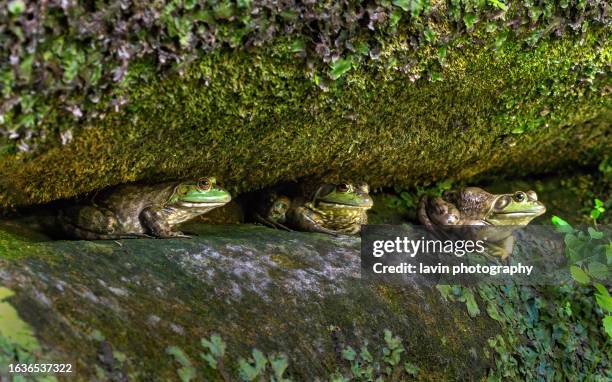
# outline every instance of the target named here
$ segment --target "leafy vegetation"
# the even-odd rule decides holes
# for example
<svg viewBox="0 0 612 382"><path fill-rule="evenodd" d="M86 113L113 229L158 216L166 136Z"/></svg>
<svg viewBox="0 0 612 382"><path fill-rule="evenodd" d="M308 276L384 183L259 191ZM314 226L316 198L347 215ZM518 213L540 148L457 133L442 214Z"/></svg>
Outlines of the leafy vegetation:
<svg viewBox="0 0 612 382"><path fill-rule="evenodd" d="M552 221L558 231L564 233L565 252L570 264L570 272L574 280L581 284L592 284L596 291L594 296L597 303L605 315L602 320L603 328L612 340L612 299L607 288L601 283L608 283L612 275L612 241L609 236L610 232L605 233L597 229L597 219L605 212L604 203L599 199L595 199L593 208L589 214L593 221L594 227L588 227L586 231L572 227L569 223L557 216L553 216Z"/></svg>
<svg viewBox="0 0 612 382"><path fill-rule="evenodd" d="M239 358L235 367L227 364L226 355L227 345L218 334L214 334L208 339L202 339L201 344L205 351L198 355L204 362L200 367L196 367L186 354L179 347L171 346L166 349L166 353L172 356L180 366L177 373L183 382L187 382L202 375L209 379L220 380L228 382L237 379L232 377L235 369L238 378L244 382L256 381L288 382L291 380L285 377L285 373L289 366L289 359L283 354L274 354L266 355L257 349L253 349L251 357L247 359ZM366 341L356 351L352 346L347 346L342 350L338 369L328 377L333 382L366 381L392 381L403 380L407 377L417 377L420 369L403 356L405 349L401 339L393 334L388 330L384 330L384 345L381 351L371 352Z"/></svg>
<svg viewBox="0 0 612 382"><path fill-rule="evenodd" d="M155 69L139 80L148 82L168 73L182 73L197 58L223 48L251 50L279 37L291 36L291 50L305 62L304 68L322 88L342 77L352 68L371 60L412 73L413 78L428 78L433 81L440 80L448 45L461 46L473 34L497 35L495 48L499 48L514 35L532 46L549 37L570 34L580 35L592 28L609 24L605 1L568 0L560 3L553 1L532 1L518 2L471 0L451 0L446 6L427 0L380 0L372 2L350 1L299 2L235 1L225 0L203 1L170 0L155 2L114 0L84 2L5 0L0 2L0 22L6 26L1 32L0 82L2 86L0 113L0 133L22 151L32 151L34 142L42 140L48 135L61 138L62 143L70 142L72 132L63 126L99 120L128 103L124 90L130 86L127 77L141 62L148 62ZM436 49L440 63L416 62L401 53L382 58L381 50L398 32L409 33L409 43L416 50ZM48 131L42 127L51 123L56 127ZM445 24L451 28L446 30L438 27ZM328 63L330 70L321 69Z"/></svg>
<svg viewBox="0 0 612 382"><path fill-rule="evenodd" d="M453 181L447 179L436 183L433 185L428 184L421 186L417 186L413 189L404 189L400 187L394 187L395 195L392 195L385 200L389 208L399 208L416 209L421 198L425 195L435 197L441 196L446 191L452 188Z"/></svg>

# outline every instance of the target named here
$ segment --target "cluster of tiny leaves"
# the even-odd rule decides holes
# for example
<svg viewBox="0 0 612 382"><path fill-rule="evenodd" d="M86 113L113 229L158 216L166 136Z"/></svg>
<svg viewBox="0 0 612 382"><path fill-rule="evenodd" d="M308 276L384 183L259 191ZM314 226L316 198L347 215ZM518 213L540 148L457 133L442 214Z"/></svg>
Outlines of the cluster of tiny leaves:
<svg viewBox="0 0 612 382"><path fill-rule="evenodd" d="M251 49L265 44L279 36L291 36L290 51L304 61L307 74L314 72L314 68L328 68L314 80L335 81L363 61L379 61L385 39L394 36L401 29L411 49L416 50L425 45L433 45L437 50L441 65L445 63L447 43L480 30L497 35L496 44L501 44L513 34L532 44L548 36L569 33L583 33L592 25L609 25L609 2L597 0L525 1L511 3L506 0L451 0L446 3L427 0L328 1L214 0L157 0L152 2L139 0L54 0L44 1L22 0L0 0L0 139L9 140L21 151L31 151L35 142L50 132L68 143L72 135L61 126L81 124L101 118L129 102L123 90L132 64L139 61L151 64L154 70L150 78L156 79L170 72L181 72L192 61L217 49ZM434 25L449 25L442 32ZM435 81L439 76L434 72L428 78Z"/></svg>
<svg viewBox="0 0 612 382"><path fill-rule="evenodd" d="M289 366L289 358L280 352L267 355L257 349L252 349L251 356L247 359L239 358L237 368L228 367L226 354L227 345L218 334L213 334L209 339L201 338L201 345L206 350L198 355L205 362L194 362L181 348L174 346L166 347L166 354L171 355L181 368L176 370L181 381L186 382L196 379L202 374L207 374L217 380L228 382L236 380L241 380L245 382L256 381L288 382L292 381L284 376ZM382 351L369 351L367 339L357 350L350 346L346 346L341 352L341 359L335 371L326 379L335 382L364 381L394 381L403 380L408 376L416 377L419 373L419 368L402 355L406 350L400 337L394 335L386 328L384 331ZM238 378L232 378L232 369L238 370ZM329 330L338 331L337 327L331 326ZM198 367L198 363L204 365Z"/></svg>
<svg viewBox="0 0 612 382"><path fill-rule="evenodd" d="M560 380L564 379L602 381L612 379L610 352L610 344L601 326L602 309L595 304L592 290L571 285L544 288L520 287L513 284L502 287L480 286L479 293L486 305L487 313L493 318L512 330L508 330L503 334L489 340L489 344L495 353L496 369L491 371L488 381L513 380Z"/></svg>

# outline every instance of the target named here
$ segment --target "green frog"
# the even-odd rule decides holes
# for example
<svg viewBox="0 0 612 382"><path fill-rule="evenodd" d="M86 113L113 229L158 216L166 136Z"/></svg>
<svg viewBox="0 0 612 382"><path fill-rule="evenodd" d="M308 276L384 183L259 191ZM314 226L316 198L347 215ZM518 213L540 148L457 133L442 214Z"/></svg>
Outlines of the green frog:
<svg viewBox="0 0 612 382"><path fill-rule="evenodd" d="M256 220L271 227L288 230L294 230L325 233L335 236L339 234L359 234L362 224L367 224L367 211L374 205L369 193L369 186L362 182L357 184L347 183L318 185L313 192L309 191L308 185L302 186L296 196L290 197L274 191L266 193L260 201L255 216Z"/></svg>
<svg viewBox="0 0 612 382"><path fill-rule="evenodd" d="M88 202L60 210L57 220L62 231L71 237L88 240L145 237L169 238L174 237L190 237L173 229L177 225L228 203L231 199L230 194L216 184L215 178L207 177L194 181L170 182L152 185L134 184L123 185L97 194Z"/></svg>
<svg viewBox="0 0 612 382"><path fill-rule="evenodd" d="M472 227L478 238L486 239L490 246L494 255L500 257L504 260L511 254L514 246L514 239L512 232L519 227L525 226L535 218L545 213L546 208L538 199L537 194L533 191L518 191L513 194L491 194L478 187L467 187L459 190L448 191L441 197L433 198L425 196L420 200L418 212L418 220L428 228L432 229L437 226L467 226ZM489 230L485 227L496 227Z"/></svg>

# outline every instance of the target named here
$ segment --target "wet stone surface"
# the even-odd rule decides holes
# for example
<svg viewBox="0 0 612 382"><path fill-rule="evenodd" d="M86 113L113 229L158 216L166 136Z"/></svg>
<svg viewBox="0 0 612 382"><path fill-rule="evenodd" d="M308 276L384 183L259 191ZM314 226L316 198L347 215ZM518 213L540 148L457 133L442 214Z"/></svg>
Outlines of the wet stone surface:
<svg viewBox="0 0 612 382"><path fill-rule="evenodd" d="M246 357L254 346L266 352L284 352L290 359L289 373L295 380L307 380L332 373L338 365L338 350L347 345L358 347L366 340L375 348L380 348L385 328L404 339L409 358L423 370L436 370L438 361L445 360L445 375L481 377L490 365L482 353L487 340L499 330L498 325L485 318L470 319L463 306L446 303L436 290L420 290L410 286L375 285L360 279L359 238L281 231L253 225L206 225L198 223L185 230L196 234L193 239L97 241L44 241L42 237L16 233L15 229L0 228L1 285L16 293L6 300L30 326L41 345L34 355L44 359L73 363L80 376L102 375L106 378L176 378L178 365L164 350L169 346L178 346L196 362L202 349L200 339L217 332L228 344L228 358ZM473 349L479 360L475 361L465 349Z"/></svg>

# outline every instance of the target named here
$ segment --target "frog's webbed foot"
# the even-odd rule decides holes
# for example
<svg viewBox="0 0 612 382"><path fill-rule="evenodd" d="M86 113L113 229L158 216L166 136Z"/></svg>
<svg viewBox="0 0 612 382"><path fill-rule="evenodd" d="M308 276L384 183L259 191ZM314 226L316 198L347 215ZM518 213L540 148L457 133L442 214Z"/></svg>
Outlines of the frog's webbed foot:
<svg viewBox="0 0 612 382"><path fill-rule="evenodd" d="M325 227L308 217L304 217L304 219L303 223L306 227L308 231L313 232L323 233L331 235L335 237L339 236L340 234L339 232L329 229Z"/></svg>
<svg viewBox="0 0 612 382"><path fill-rule="evenodd" d="M336 231L328 229L319 225L313 225L309 227L308 231L313 232L323 233L326 234L336 237L340 236L340 233Z"/></svg>
<svg viewBox="0 0 612 382"><path fill-rule="evenodd" d="M514 241L513 237L509 237L511 238L506 239L501 242L497 243L488 243L486 253L489 257L494 259L499 260L505 263L509 263L511 254L512 254L514 247Z"/></svg>

